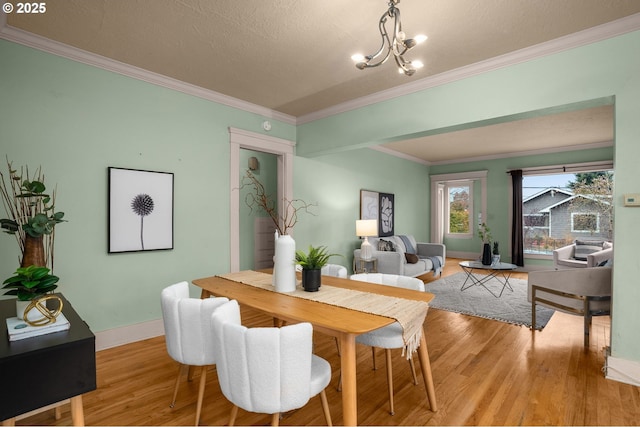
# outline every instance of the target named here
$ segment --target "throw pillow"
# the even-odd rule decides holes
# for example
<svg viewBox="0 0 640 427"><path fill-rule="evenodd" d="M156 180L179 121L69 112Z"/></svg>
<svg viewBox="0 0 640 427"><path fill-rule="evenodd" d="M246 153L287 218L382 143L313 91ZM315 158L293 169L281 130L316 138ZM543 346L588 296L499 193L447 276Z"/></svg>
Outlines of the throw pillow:
<svg viewBox="0 0 640 427"><path fill-rule="evenodd" d="M406 252L405 255L406 261L409 263L414 264L418 262L419 258L417 255Z"/></svg>
<svg viewBox="0 0 640 427"><path fill-rule="evenodd" d="M384 240L385 239L380 239L378 242L378 246L377 250L380 251L395 251L395 248L392 242Z"/></svg>
<svg viewBox="0 0 640 427"><path fill-rule="evenodd" d="M574 259L583 261L587 261L587 255L591 254L598 251L602 250L604 242L602 241L589 241L575 240L575 246Z"/></svg>

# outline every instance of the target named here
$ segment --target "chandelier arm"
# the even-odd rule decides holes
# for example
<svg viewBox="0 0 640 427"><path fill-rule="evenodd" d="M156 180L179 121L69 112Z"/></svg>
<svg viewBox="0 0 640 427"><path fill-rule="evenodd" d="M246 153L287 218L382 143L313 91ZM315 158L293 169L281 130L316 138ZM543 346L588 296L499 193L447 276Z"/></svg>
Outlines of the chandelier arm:
<svg viewBox="0 0 640 427"><path fill-rule="evenodd" d="M387 18L387 13L385 12L382 16L379 22L379 30L381 35L382 41L381 45L378 51L373 54L366 56L365 67L376 67L386 62L391 54L392 47L390 39L387 31L385 26ZM371 61L380 56L383 52L385 48L385 45L388 45L387 52L383 59L375 63L371 63Z"/></svg>

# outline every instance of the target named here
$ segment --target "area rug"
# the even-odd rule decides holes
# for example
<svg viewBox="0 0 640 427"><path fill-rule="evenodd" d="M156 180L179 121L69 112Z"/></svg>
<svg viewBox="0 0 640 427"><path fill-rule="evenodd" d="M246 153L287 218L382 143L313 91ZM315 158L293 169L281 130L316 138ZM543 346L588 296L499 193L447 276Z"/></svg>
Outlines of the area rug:
<svg viewBox="0 0 640 427"><path fill-rule="evenodd" d="M464 291L460 290L467 276L463 271L450 276L425 284L426 291L434 294L435 298L430 302L430 307L443 310L520 325L531 327L531 304L527 299L527 281L520 279L509 278L509 283L513 289L512 293L507 287L498 299L482 286L472 286ZM544 328L555 311L544 307L536 306L536 329L540 330ZM484 284L498 295L502 286L496 279L492 278ZM483 275L473 273L478 277Z"/></svg>

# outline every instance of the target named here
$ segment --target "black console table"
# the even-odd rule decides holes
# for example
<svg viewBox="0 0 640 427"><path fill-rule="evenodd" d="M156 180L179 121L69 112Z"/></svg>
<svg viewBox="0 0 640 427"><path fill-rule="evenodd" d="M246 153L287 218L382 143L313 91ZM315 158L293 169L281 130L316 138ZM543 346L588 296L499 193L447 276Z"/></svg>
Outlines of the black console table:
<svg viewBox="0 0 640 427"><path fill-rule="evenodd" d="M4 425L14 425L17 416L70 398L73 425L84 425L84 416L82 402L82 394L96 389L95 336L66 299L60 294L55 294L61 298L64 304L62 311L71 324L69 330L9 342L5 318L16 317L15 299L0 300L0 377L2 381L0 388L0 419Z"/></svg>

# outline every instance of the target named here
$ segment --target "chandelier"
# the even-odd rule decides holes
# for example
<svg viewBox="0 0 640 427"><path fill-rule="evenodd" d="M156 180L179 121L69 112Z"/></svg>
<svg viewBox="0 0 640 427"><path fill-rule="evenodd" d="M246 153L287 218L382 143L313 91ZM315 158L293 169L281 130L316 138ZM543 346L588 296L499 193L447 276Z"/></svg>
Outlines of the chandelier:
<svg viewBox="0 0 640 427"><path fill-rule="evenodd" d="M427 36L421 35L407 39L402 29L402 25L400 21L400 11L396 6L401 0L390 0L388 4L389 8L381 17L379 23L379 30L382 38L382 42L381 46L377 52L373 54L365 56L360 54L356 54L351 57L356 63L356 67L361 70L368 68L376 67L386 62L392 53L399 72L409 76L413 75L416 70L423 67L423 63L417 60L409 61L404 58L404 54L418 44L426 40ZM390 35L386 28L386 24L389 18L393 18L393 31Z"/></svg>

